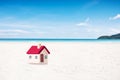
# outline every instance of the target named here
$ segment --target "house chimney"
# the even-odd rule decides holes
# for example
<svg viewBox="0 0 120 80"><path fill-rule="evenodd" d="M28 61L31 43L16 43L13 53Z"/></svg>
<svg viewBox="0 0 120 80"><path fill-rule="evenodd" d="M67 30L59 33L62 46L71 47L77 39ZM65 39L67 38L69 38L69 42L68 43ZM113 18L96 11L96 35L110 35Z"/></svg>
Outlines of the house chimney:
<svg viewBox="0 0 120 80"><path fill-rule="evenodd" d="M38 50L41 46L41 44L38 44Z"/></svg>

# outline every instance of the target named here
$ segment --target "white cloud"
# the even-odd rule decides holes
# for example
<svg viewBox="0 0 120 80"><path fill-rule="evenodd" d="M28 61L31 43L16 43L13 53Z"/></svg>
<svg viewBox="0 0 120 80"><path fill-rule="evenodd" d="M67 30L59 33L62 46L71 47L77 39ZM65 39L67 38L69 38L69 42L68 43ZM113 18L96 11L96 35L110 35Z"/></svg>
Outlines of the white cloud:
<svg viewBox="0 0 120 80"><path fill-rule="evenodd" d="M7 35L9 36L10 34L12 36L13 34L13 36L17 35L26 34L30 33L30 32L23 30L16 29L14 30L0 30L0 35L4 35L2 36Z"/></svg>
<svg viewBox="0 0 120 80"><path fill-rule="evenodd" d="M80 26L88 26L90 24L88 23L90 19L88 18L83 22L81 22L75 25Z"/></svg>
<svg viewBox="0 0 120 80"><path fill-rule="evenodd" d="M81 22L76 25L78 26L87 26L88 24L84 22Z"/></svg>
<svg viewBox="0 0 120 80"><path fill-rule="evenodd" d="M0 23L0 26L3 27L21 27L28 28L32 26L33 25L28 24L24 24L16 23Z"/></svg>
<svg viewBox="0 0 120 80"><path fill-rule="evenodd" d="M91 28L89 28L88 27L87 32L93 32L98 33L102 31L99 29L93 28L95 29Z"/></svg>
<svg viewBox="0 0 120 80"><path fill-rule="evenodd" d="M117 16L111 17L110 16L109 20L113 20L120 19L120 14L115 15Z"/></svg>
<svg viewBox="0 0 120 80"><path fill-rule="evenodd" d="M15 38L20 37L26 37L24 38L30 37L30 38L34 37L38 38L36 37L45 37L43 36L48 35L48 32L36 30L31 30L31 31L19 29L9 29L7 30L3 29L5 30L0 30L0 37L3 38L3 37L7 38L12 37L10 38L17 37Z"/></svg>
<svg viewBox="0 0 120 80"><path fill-rule="evenodd" d="M14 30L0 30L0 33L9 33L11 32L14 33L12 32L17 33L30 33L28 31L16 29Z"/></svg>
<svg viewBox="0 0 120 80"><path fill-rule="evenodd" d="M116 33L120 33L120 29L112 28L108 29L111 31L109 32Z"/></svg>

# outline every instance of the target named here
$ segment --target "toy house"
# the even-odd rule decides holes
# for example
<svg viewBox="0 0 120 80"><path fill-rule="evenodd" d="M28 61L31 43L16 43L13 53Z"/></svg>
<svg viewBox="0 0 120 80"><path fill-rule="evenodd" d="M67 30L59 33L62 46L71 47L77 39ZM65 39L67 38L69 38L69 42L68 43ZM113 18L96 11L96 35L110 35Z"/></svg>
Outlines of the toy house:
<svg viewBox="0 0 120 80"><path fill-rule="evenodd" d="M48 54L50 54L49 50L43 45L39 44L39 46L31 46L31 47L27 52L28 56L29 60L28 58L29 62L30 63L34 63L47 64L48 62Z"/></svg>

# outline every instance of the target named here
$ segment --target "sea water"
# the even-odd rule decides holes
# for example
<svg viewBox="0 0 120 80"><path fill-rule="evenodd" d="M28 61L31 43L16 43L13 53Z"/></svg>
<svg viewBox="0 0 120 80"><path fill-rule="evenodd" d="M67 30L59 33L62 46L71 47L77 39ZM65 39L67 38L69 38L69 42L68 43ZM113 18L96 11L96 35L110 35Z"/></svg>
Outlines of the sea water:
<svg viewBox="0 0 120 80"><path fill-rule="evenodd" d="M6 42L4 41L11 42L120 42L120 39L61 39L63 38L59 39L55 39L51 38L52 39L48 38L50 39L46 38L41 38L43 39L35 38L2 38L1 40L0 38L0 42Z"/></svg>

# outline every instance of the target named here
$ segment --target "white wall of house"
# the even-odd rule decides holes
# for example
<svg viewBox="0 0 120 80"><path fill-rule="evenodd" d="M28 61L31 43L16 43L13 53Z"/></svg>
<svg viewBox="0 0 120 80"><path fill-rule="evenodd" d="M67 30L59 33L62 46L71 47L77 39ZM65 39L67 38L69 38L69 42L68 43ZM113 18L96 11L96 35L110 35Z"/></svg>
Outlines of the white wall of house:
<svg viewBox="0 0 120 80"><path fill-rule="evenodd" d="M29 54L28 57L29 63L39 63L40 62L40 58L39 54Z"/></svg>

